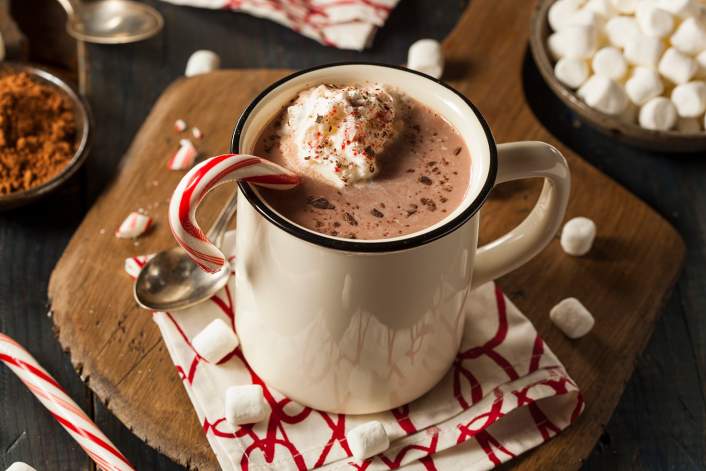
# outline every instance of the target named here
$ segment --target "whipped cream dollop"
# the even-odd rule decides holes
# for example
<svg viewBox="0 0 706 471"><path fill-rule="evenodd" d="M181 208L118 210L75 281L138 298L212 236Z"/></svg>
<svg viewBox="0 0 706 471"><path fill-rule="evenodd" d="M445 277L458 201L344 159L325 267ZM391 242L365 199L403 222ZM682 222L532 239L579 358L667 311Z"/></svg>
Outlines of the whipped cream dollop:
<svg viewBox="0 0 706 471"><path fill-rule="evenodd" d="M362 85L337 87L332 85L320 85L301 92L287 110L287 122L283 130L285 135L296 148L296 163L301 169L340 187L372 178L378 171L378 156L395 137L396 99L381 86L376 84Z"/></svg>

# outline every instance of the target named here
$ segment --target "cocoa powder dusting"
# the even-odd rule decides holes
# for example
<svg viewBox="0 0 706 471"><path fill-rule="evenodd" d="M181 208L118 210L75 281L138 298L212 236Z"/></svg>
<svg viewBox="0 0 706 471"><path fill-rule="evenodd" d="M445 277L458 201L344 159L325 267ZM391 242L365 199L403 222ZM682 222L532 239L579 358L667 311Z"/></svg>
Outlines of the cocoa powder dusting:
<svg viewBox="0 0 706 471"><path fill-rule="evenodd" d="M35 81L25 72L8 74L0 76L0 195L26 190L46 182L62 170L72 158L76 149L75 137L76 133L75 115L71 103L65 93L53 86Z"/></svg>

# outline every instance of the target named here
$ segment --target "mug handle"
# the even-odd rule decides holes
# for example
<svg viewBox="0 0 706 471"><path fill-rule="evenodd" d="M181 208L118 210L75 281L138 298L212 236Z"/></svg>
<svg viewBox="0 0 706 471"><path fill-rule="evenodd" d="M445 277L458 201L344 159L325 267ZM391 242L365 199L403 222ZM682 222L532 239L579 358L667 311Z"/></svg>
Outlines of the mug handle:
<svg viewBox="0 0 706 471"><path fill-rule="evenodd" d="M544 177L544 184L538 200L531 212L517 227L501 237L479 248L476 252L472 285L473 288L504 275L526 263L546 247L558 231L565 214L571 186L568 164L562 154L555 147L542 142L529 141L503 144L498 145L498 171L495 184L528 178Z"/></svg>

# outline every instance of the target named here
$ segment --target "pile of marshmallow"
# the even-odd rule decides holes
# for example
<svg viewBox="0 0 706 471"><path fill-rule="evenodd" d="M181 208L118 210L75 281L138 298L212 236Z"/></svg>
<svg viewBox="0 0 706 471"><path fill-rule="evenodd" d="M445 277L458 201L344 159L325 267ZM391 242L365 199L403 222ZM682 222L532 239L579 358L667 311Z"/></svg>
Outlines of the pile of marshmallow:
<svg viewBox="0 0 706 471"><path fill-rule="evenodd" d="M549 10L548 19L553 32L548 39L548 47L556 62L554 70L557 79L566 86L577 91L578 96L594 109L651 130L676 130L688 133L700 132L705 128L704 115L706 105L706 8L695 0L557 0Z"/></svg>

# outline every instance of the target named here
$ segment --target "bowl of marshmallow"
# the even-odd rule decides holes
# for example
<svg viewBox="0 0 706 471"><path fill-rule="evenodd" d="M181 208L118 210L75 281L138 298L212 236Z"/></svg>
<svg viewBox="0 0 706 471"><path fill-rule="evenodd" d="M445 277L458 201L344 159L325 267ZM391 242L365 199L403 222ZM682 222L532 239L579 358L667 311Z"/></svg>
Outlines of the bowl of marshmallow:
<svg viewBox="0 0 706 471"><path fill-rule="evenodd" d="M700 0L540 0L533 17L530 44L533 57L544 79L559 98L585 121L603 132L634 145L651 150L690 152L706 150L706 5Z"/></svg>

